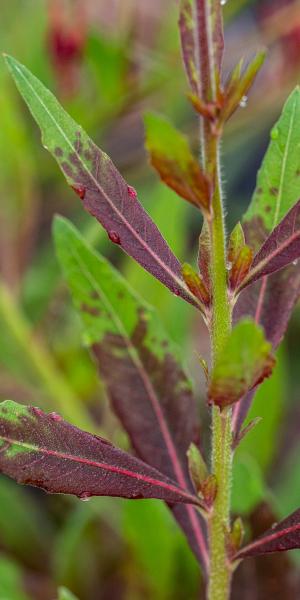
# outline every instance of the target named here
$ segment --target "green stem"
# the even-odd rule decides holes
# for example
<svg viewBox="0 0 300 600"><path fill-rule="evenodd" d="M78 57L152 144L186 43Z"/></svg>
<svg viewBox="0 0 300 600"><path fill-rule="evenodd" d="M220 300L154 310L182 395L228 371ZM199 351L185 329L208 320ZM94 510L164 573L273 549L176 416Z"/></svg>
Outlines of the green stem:
<svg viewBox="0 0 300 600"><path fill-rule="evenodd" d="M226 531L230 523L230 496L232 461L231 438L231 409L222 412L215 405L212 410L212 461L211 468L217 479L218 490L212 514L209 520L210 572L208 595L208 600L228 600L230 593L230 584L231 574L228 565L226 550ZM225 241L224 214L222 202L220 176L217 172L213 202L213 217L210 229L212 296L213 297L211 327L212 362L215 363L231 331L231 310L228 298ZM218 150L216 141L215 163L218 166Z"/></svg>
<svg viewBox="0 0 300 600"><path fill-rule="evenodd" d="M78 426L91 430L95 429L94 425L80 401L58 371L54 362L41 342L34 338L29 324L17 305L11 293L5 285L1 282L0 287L0 316L13 339L16 346L22 353L27 364L34 378L44 391L51 401L52 406L61 412L63 416Z"/></svg>
<svg viewBox="0 0 300 600"><path fill-rule="evenodd" d="M212 513L209 519L210 577L208 589L208 600L228 600L230 593L230 585L231 575L226 552L226 531L230 523L230 495L232 462L231 437L231 408L221 412L219 408L215 406L212 410L212 473L216 475L218 490ZM231 330L231 310L228 298L225 241L224 212L222 202L218 154L218 140L207 139L209 152L208 160L211 168L215 168L215 188L213 200L213 215L210 227L211 269L212 291L211 341L212 347L212 363L214 364L223 348Z"/></svg>

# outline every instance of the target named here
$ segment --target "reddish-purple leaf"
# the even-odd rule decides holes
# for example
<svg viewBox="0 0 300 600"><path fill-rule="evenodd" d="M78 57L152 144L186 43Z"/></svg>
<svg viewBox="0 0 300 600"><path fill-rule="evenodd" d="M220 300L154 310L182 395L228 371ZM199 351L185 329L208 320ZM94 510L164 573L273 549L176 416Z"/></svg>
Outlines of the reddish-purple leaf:
<svg viewBox="0 0 300 600"><path fill-rule="evenodd" d="M109 238L178 296L197 306L198 302L187 288L181 276L181 266L154 223L139 202L135 191L123 178L109 157L96 146L85 132L64 110L56 99L30 71L11 57L6 57L6 61L18 88L42 132L44 146L51 152L64 174L68 183L78 195L87 211L99 221L107 231Z"/></svg>
<svg viewBox="0 0 300 600"><path fill-rule="evenodd" d="M183 58L188 78L193 94L200 97L205 101L211 101L212 98L207 97L207 90L213 85L212 80L212 75L217 78L217 74L221 69L224 47L222 8L221 3L217 0L212 0L209 4L210 9L207 13L207 4L206 0L181 0L181 5L179 23ZM209 39L212 31L212 40ZM213 47L211 53L210 43Z"/></svg>
<svg viewBox="0 0 300 600"><path fill-rule="evenodd" d="M46 414L39 409L20 405L10 401L5 401L0 406L0 471L21 483L39 487L50 493L63 493L75 495L84 500L92 496L115 496L134 499L143 498L156 498L175 503L189 503L198 504L197 498L180 487L155 469L115 447L107 441L70 425L55 413Z"/></svg>
<svg viewBox="0 0 300 600"><path fill-rule="evenodd" d="M300 508L288 517L265 532L262 536L250 543L239 551L234 557L233 560L242 559L247 557L270 553L279 552L300 548Z"/></svg>
<svg viewBox="0 0 300 600"><path fill-rule="evenodd" d="M241 284L239 290L243 289L260 278L273 273L282 269L291 263L295 261L295 266L300 255L300 200L296 205L289 211L285 217L266 240L255 257L250 271Z"/></svg>
<svg viewBox="0 0 300 600"><path fill-rule="evenodd" d="M181 39L182 54L186 72L192 91L197 96L199 89L199 80L197 72L196 63L195 41L194 34L193 0L181 0L179 22L179 27Z"/></svg>
<svg viewBox="0 0 300 600"><path fill-rule="evenodd" d="M187 489L193 490L189 475L186 454L191 442L198 434L198 417L191 385L181 366L176 349L166 337L158 317L129 287L118 272L103 258L90 249L73 226L64 219L56 218L54 232L58 256L71 289L75 305L82 317L85 341L91 347L112 405L127 433L137 454L144 460ZM189 539L192 547L204 566L207 562L207 553L205 537L202 530L204 522L194 508L175 507L174 513Z"/></svg>

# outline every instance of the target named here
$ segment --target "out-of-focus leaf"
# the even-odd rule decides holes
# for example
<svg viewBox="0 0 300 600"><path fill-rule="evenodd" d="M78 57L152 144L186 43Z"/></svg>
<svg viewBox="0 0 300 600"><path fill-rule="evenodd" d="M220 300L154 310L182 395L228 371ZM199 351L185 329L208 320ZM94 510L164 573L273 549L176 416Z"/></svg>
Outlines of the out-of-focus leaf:
<svg viewBox="0 0 300 600"><path fill-rule="evenodd" d="M246 277L241 280L240 289L243 289L260 278L271 274L282 269L293 262L296 267L300 253L300 200L287 214L266 240L254 259L250 271Z"/></svg>
<svg viewBox="0 0 300 600"><path fill-rule="evenodd" d="M287 377L284 352L282 348L278 353L278 359L271 377L265 381L257 390L246 423L246 425L259 416L260 421L253 430L249 432L241 442L235 453L235 460L237 461L246 454L255 459L260 468L265 472L271 464L277 449L278 431L284 415L284 409L286 405L287 389L286 383Z"/></svg>
<svg viewBox="0 0 300 600"><path fill-rule="evenodd" d="M40 510L39 506L28 490L17 485L12 481L6 478L1 475L0 488L0 534L1 544L10 552L14 552L24 563L30 567L45 566L49 549L51 547L52 533L51 526L46 514ZM27 546L30 538L30 548Z"/></svg>
<svg viewBox="0 0 300 600"><path fill-rule="evenodd" d="M243 320L235 326L227 342L212 371L209 389L209 398L210 402L216 404L221 408L231 405L238 401L246 392L254 387L271 374L275 361L271 353L271 346L265 339L262 329L250 320Z"/></svg>
<svg viewBox="0 0 300 600"><path fill-rule="evenodd" d="M36 408L19 405L11 401L5 401L0 406L0 432L1 448L0 467L1 471L23 484L34 485L52 493L64 493L76 495L80 498L88 498L92 496L118 496L132 499L157 497L168 502L185 502L197 504L197 499L187 492L177 487L175 483L141 461L120 450L101 438L80 430L67 423L56 413L47 414Z"/></svg>
<svg viewBox="0 0 300 600"><path fill-rule="evenodd" d="M186 287L181 275L179 262L172 252L156 227L139 202L135 190L127 184L108 156L95 145L80 126L66 113L56 99L30 71L11 57L6 56L6 62L20 92L41 129L43 144L56 159L68 182L81 199L85 208L104 226L112 242L116 243L146 269L161 281L175 294L197 306L197 301Z"/></svg>
<svg viewBox="0 0 300 600"><path fill-rule="evenodd" d="M300 508L291 515L265 532L262 536L247 545L243 548L235 555L234 559L244 558L257 555L290 550L300 548Z"/></svg>
<svg viewBox="0 0 300 600"><path fill-rule="evenodd" d="M66 588L64 587L60 587L58 591L58 600L77 600L76 596Z"/></svg>
<svg viewBox="0 0 300 600"><path fill-rule="evenodd" d="M243 454L240 452L238 458L234 458L233 473L232 504L232 511L236 514L247 515L260 502L265 499L267 492L261 470L256 461L248 454Z"/></svg>
<svg viewBox="0 0 300 600"><path fill-rule="evenodd" d="M158 172L162 180L182 197L191 203L209 213L210 205L210 185L208 180L201 170L199 163L193 155L186 137L182 134L166 119L154 113L147 113L145 116L146 138L146 146L149 153L152 165Z"/></svg>
<svg viewBox="0 0 300 600"><path fill-rule="evenodd" d="M133 293L119 273L103 258L92 251L71 224L60 218L55 221L54 232L58 256L71 289L75 304L83 319L85 341L91 346L114 409L130 437L132 443L141 458L186 487L190 486L186 453L197 427L196 409L190 382L181 367L177 352L165 335L155 313ZM184 527L188 527L193 546L202 556L206 550L198 515L189 509L181 511L176 508L175 512L183 513L186 519Z"/></svg>
<svg viewBox="0 0 300 600"><path fill-rule="evenodd" d="M18 566L18 565L6 558L2 556L0 558L0 600L30 600L29 596L25 592L24 588L23 575L22 570Z"/></svg>

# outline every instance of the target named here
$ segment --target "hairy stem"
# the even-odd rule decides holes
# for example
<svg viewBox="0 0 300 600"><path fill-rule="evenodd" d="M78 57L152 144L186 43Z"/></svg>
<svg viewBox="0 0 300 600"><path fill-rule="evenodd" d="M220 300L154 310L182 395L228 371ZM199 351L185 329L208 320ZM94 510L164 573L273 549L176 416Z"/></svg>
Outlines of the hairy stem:
<svg viewBox="0 0 300 600"><path fill-rule="evenodd" d="M213 189L212 208L212 216L209 223L210 241L210 262L212 297L212 308L210 328L212 353L212 365L216 361L231 331L231 310L227 288L227 281L224 212L222 200L222 191L219 161L219 133L213 127L209 120L205 118L200 118L200 135L202 167L211 180ZM210 558L208 590L207 594L208 600L228 600L230 593L230 585L231 575L227 560L226 545L226 532L230 523L230 497L232 462L231 437L232 437L231 408L221 412L219 408L215 406L212 410L212 448L211 469L217 480L217 494L211 515L208 521L209 552ZM216 102L216 65L212 40L213 34L212 12L214 0L195 0L195 5L198 58L197 62L200 83L199 92L205 102Z"/></svg>
<svg viewBox="0 0 300 600"><path fill-rule="evenodd" d="M209 520L210 574L208 593L208 600L225 600L229 599L231 574L228 565L226 551L226 534L230 521L230 496L232 461L231 438L231 408L221 412L215 405L212 410L212 461L211 468L217 479L218 490L212 514ZM224 214L222 203L220 179L217 166L216 172L215 187L213 202L213 217L210 226L211 266L212 292L213 301L212 308L211 331L212 357L212 364L216 361L230 333L231 327L231 311L227 291L227 280L225 242ZM217 142L215 142L215 155L210 157L211 161L218 165L218 153Z"/></svg>

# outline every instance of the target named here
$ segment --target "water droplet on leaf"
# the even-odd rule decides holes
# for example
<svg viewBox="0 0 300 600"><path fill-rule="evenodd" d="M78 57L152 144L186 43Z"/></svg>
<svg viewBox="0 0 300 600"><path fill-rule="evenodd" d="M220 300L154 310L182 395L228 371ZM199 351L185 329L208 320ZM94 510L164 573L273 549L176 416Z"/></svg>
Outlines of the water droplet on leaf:
<svg viewBox="0 0 300 600"><path fill-rule="evenodd" d="M137 193L135 189L132 186L128 185L127 187L128 193L130 197L135 198L137 197Z"/></svg>
<svg viewBox="0 0 300 600"><path fill-rule="evenodd" d="M247 96L243 96L241 99L240 103L239 104L241 108L246 108L248 103L248 98Z"/></svg>
<svg viewBox="0 0 300 600"><path fill-rule="evenodd" d="M62 416L54 412L50 413L49 412L49 416L53 421L60 422L63 420Z"/></svg>
<svg viewBox="0 0 300 600"><path fill-rule="evenodd" d="M227 2L227 0L220 0L220 2L221 6L225 6Z"/></svg>
<svg viewBox="0 0 300 600"><path fill-rule="evenodd" d="M79 494L78 497L80 500L85 502L89 501L92 495L88 492L83 492Z"/></svg>
<svg viewBox="0 0 300 600"><path fill-rule="evenodd" d="M295 266L297 266L298 262L298 259L297 259L295 260L294 260L292 264Z"/></svg>
<svg viewBox="0 0 300 600"><path fill-rule="evenodd" d="M112 231L113 232L108 232L108 236L111 241L116 244L120 244L120 238L118 234L116 232Z"/></svg>
<svg viewBox="0 0 300 600"><path fill-rule="evenodd" d="M226 267L226 268L229 272L231 270L233 265L232 266L232 262L227 262Z"/></svg>
<svg viewBox="0 0 300 600"><path fill-rule="evenodd" d="M77 185L73 185L75 186L71 186L72 188L82 201L85 198L86 190L83 186Z"/></svg>

